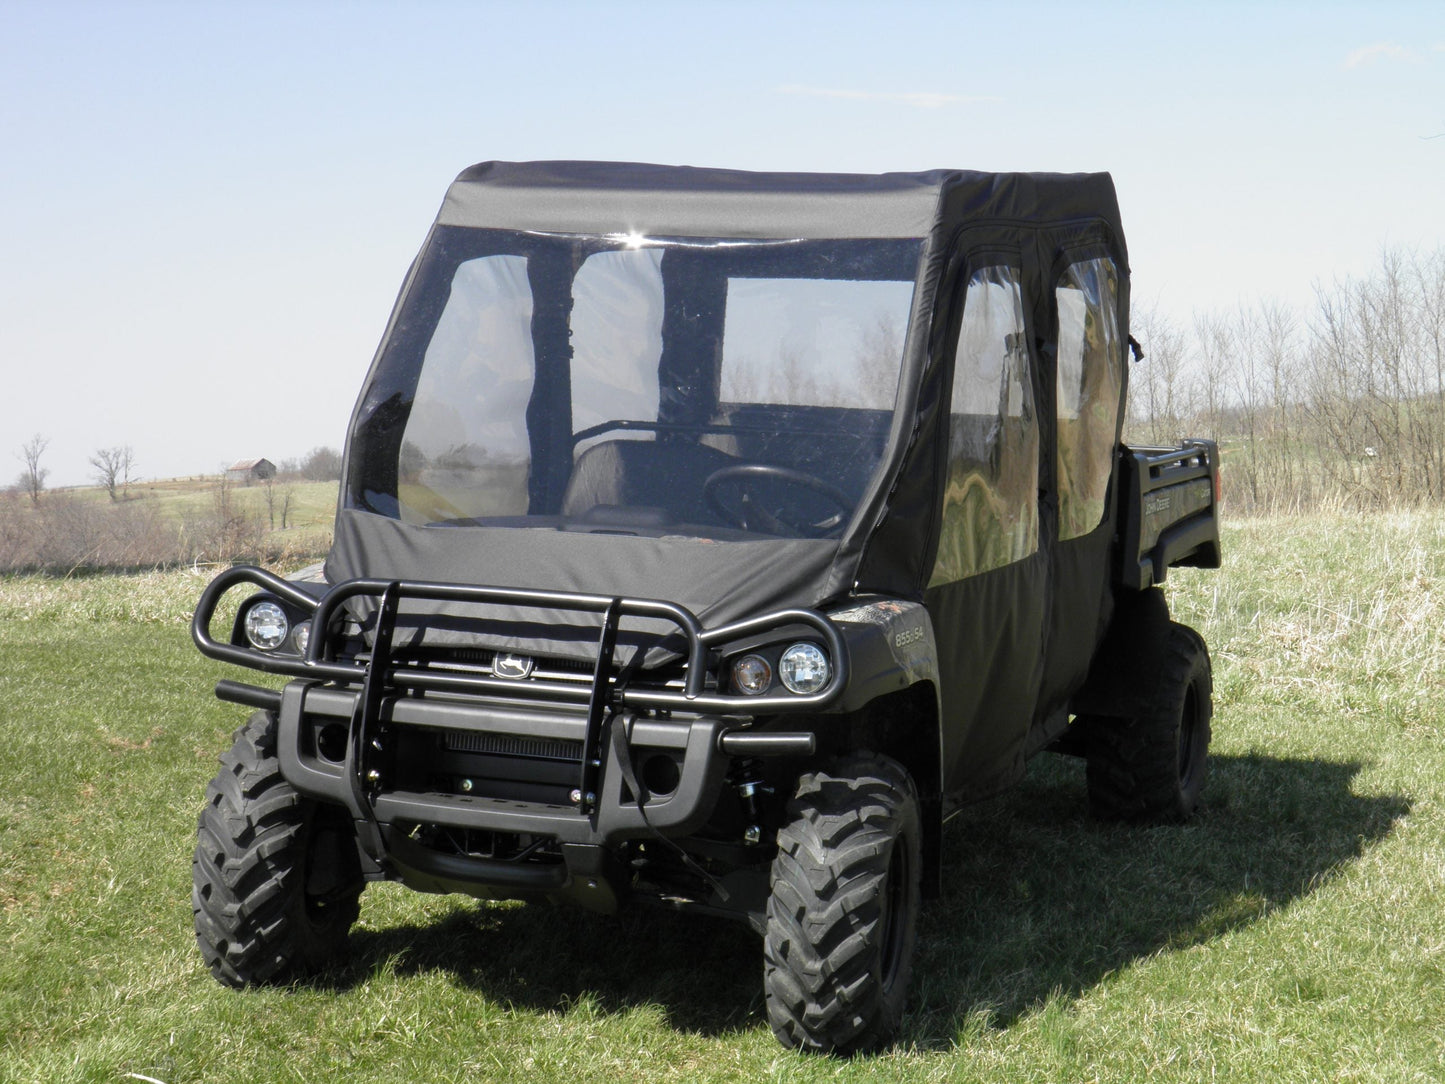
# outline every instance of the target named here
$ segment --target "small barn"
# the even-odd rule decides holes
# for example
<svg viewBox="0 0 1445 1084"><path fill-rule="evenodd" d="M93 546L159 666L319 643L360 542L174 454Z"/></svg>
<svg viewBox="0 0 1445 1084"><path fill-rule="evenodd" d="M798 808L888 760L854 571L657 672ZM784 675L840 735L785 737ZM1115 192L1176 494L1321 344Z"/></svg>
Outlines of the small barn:
<svg viewBox="0 0 1445 1084"><path fill-rule="evenodd" d="M241 482L248 485L254 481L265 481L275 477L277 469L272 462L265 458L237 461L225 471L226 480Z"/></svg>

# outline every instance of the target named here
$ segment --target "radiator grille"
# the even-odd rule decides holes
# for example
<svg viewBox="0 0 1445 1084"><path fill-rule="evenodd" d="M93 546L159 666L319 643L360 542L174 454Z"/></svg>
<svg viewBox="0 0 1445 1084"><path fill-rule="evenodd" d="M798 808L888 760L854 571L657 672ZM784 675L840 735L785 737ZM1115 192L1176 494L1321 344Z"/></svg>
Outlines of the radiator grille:
<svg viewBox="0 0 1445 1084"><path fill-rule="evenodd" d="M482 754L529 757L543 759L580 762L582 755L582 742L470 731L450 730L444 732L444 744L449 751Z"/></svg>

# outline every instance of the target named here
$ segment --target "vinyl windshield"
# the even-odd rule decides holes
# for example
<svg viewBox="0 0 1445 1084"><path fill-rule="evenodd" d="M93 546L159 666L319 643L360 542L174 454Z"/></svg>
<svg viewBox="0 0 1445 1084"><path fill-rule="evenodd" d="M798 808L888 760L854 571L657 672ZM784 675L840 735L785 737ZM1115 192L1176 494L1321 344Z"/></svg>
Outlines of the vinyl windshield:
<svg viewBox="0 0 1445 1084"><path fill-rule="evenodd" d="M438 226L423 253L358 410L351 439L347 505L412 524L501 527L710 539L825 538L840 535L877 470L889 432L921 244L919 240L738 240L558 235Z"/></svg>

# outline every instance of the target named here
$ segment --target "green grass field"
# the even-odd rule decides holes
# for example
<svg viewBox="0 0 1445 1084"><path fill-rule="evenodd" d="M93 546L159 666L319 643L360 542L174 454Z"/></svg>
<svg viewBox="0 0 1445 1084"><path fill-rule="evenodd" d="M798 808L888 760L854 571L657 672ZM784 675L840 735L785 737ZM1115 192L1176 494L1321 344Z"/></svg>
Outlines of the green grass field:
<svg viewBox="0 0 1445 1084"><path fill-rule="evenodd" d="M213 983L190 935L190 849L204 787L244 710L214 701L208 687L229 669L202 659L189 644L185 618L206 577L187 571L126 578L0 580L0 1081L659 1081L734 1080L1145 1081L1441 1081L1445 1076L1445 513L1248 522L1227 528L1224 571L1175 573L1171 590L1176 616L1201 628L1215 653L1215 752L1201 815L1187 827L1128 828L1088 819L1081 762L1041 757L1020 787L949 824L947 896L924 912L913 996L902 1042L889 1052L847 1061L790 1054L777 1047L761 1012L759 945L743 927L647 912L614 918L369 887L348 966L296 987L235 993Z"/></svg>
<svg viewBox="0 0 1445 1084"><path fill-rule="evenodd" d="M115 504L149 500L170 517L178 519L208 511L213 503L213 493L220 481L215 476L137 482L130 485L122 501L112 503L103 487L76 487L42 494L42 501L57 497L86 502L103 509ZM291 500L288 516L288 527L329 530L336 507L337 483L300 480L276 480L271 487L278 521L284 495L289 492ZM231 489L241 509L263 517L267 517L267 489L263 482L249 484L233 483Z"/></svg>

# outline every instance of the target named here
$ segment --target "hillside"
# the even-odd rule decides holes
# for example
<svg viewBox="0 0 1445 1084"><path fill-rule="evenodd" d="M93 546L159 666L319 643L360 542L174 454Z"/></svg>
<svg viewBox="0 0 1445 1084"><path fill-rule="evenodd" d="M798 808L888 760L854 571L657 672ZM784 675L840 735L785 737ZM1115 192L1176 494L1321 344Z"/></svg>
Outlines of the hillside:
<svg viewBox="0 0 1445 1084"><path fill-rule="evenodd" d="M229 562L242 559L270 561L320 555L328 548L337 495L337 483L282 479L245 485L216 476L132 483L123 498L113 501L103 487L81 487L43 492L35 503L16 491L0 494L0 572L34 570L64 573L80 570L140 569Z"/></svg>

